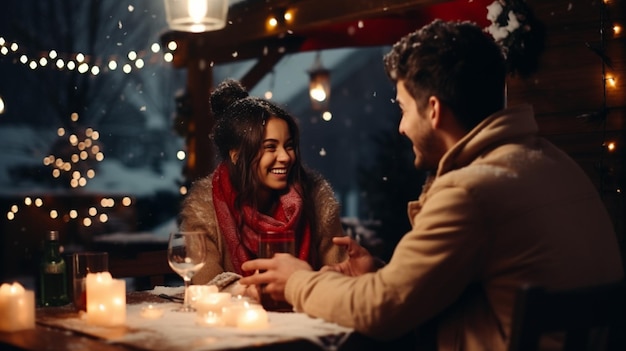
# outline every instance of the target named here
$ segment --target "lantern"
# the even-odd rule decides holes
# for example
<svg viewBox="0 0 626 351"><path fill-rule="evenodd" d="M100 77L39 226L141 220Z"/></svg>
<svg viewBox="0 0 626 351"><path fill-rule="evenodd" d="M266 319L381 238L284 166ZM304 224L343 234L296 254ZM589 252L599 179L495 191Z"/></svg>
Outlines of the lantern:
<svg viewBox="0 0 626 351"><path fill-rule="evenodd" d="M326 111L329 105L330 91L331 86L330 83L330 71L323 67L320 53L318 52L315 58L313 65L309 71L308 71L310 79L309 86L309 91L312 107L315 110L322 111Z"/></svg>

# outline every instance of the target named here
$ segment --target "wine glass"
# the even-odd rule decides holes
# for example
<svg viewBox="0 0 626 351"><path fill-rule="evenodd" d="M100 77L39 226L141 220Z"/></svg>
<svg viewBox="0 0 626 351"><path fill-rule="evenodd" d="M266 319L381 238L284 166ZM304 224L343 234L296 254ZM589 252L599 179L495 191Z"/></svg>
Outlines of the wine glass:
<svg viewBox="0 0 626 351"><path fill-rule="evenodd" d="M179 275L183 278L185 287L184 299L183 306L174 310L182 312L192 312L196 310L190 304L188 290L193 275L203 267L205 263L206 253L206 247L205 243L204 232L181 231L170 233L168 245L168 262L171 268Z"/></svg>

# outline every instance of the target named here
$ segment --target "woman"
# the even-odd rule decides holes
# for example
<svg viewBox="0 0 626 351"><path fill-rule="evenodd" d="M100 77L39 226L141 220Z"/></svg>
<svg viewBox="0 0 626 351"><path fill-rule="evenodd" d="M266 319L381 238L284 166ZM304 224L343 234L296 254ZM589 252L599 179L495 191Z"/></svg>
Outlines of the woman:
<svg viewBox="0 0 626 351"><path fill-rule="evenodd" d="M345 253L332 242L332 237L344 235L339 216L339 206L329 185L320 175L305 168L301 162L299 146L299 130L294 118L273 103L257 97L251 97L238 81L226 80L219 85L211 95L210 100L216 122L213 132L213 138L222 161L212 174L195 182L185 200L180 215L180 229L185 230L203 231L207 233L208 256L204 267L193 278L193 284L205 284L223 272L234 272L242 276L241 263L257 257L259 232L293 230L296 238L296 255L316 268L340 262L345 258Z"/></svg>

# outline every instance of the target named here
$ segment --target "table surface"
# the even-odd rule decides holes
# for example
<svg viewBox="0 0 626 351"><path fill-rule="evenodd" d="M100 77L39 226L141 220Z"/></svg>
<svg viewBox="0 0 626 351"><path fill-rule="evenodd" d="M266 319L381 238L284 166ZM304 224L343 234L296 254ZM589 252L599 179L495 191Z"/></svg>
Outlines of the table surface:
<svg viewBox="0 0 626 351"><path fill-rule="evenodd" d="M183 315L178 312L166 312L159 328L151 327L148 320L140 320L138 309L146 304L158 304L164 308L171 309L172 304L150 292L132 292L127 295L127 325L120 327L103 327L89 326L74 309L72 305L61 307L38 308L36 312L37 325L34 329L12 332L0 332L0 350L50 351L63 350L118 351L155 351L166 350L170 351L215 350L336 350L370 350L387 349L391 344L374 341L350 330L319 320L315 320L299 313L275 314L270 313L270 324L280 335L272 334L269 330L261 333L250 332L246 335L242 335L234 328L210 329L216 327L206 327L195 325L195 314ZM312 326L310 335L302 334L302 328L297 331L299 322L304 329ZM167 320L168 314L176 317ZM339 348L332 345L340 342Z"/></svg>

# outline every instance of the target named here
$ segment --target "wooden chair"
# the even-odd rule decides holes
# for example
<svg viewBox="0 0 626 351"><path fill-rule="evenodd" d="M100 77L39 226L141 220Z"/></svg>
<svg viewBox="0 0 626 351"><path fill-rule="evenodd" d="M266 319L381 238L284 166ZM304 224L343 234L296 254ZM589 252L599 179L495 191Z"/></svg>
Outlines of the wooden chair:
<svg viewBox="0 0 626 351"><path fill-rule="evenodd" d="M528 351L539 350L541 336L547 333L558 332L564 333L563 351L569 351L588 350L588 344L593 336L591 334L601 330L608 331L608 336L604 342L605 350L626 350L624 338L626 333L625 317L626 309L626 285L623 281L614 283L565 291L551 292L539 286L523 286L518 291L514 308L511 337L508 351ZM593 351L601 351L594 347Z"/></svg>

